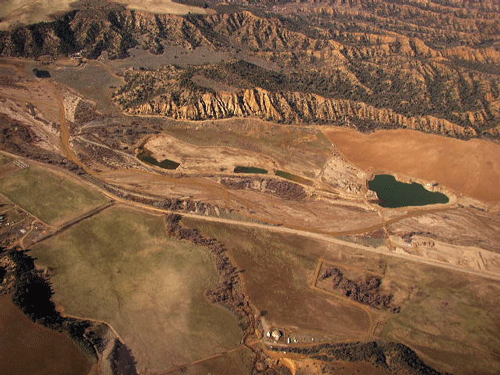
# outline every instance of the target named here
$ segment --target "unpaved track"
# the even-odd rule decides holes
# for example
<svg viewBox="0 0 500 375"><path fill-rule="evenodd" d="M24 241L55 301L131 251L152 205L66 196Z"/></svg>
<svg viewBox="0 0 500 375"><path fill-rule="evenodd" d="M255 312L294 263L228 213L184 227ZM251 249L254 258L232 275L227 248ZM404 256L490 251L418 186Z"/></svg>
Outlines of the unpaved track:
<svg viewBox="0 0 500 375"><path fill-rule="evenodd" d="M154 375L167 375L178 371L183 372L182 369L198 364L214 359L219 358L227 354L241 350L246 348L245 344L234 348L215 355L208 357L183 365L177 367L172 369L160 372L154 372Z"/></svg>
<svg viewBox="0 0 500 375"><path fill-rule="evenodd" d="M408 218L451 209L453 205L445 205L438 208L434 208L413 210L403 215L391 219L385 220L383 222L373 226L356 229L355 231L335 232L326 234L300 229L267 225L257 223L197 215L188 213L181 213L183 216L195 219L225 224L229 225L233 225L301 236L311 238L352 248L411 261L465 273L489 279L500 281L500 274L496 274L484 271L479 271L462 268L453 265L406 254L401 254L390 252L388 248L375 248L341 240L334 236L366 233L377 229L384 228L386 225L395 223L401 220ZM128 201L122 198L118 197L103 189L92 184L88 180L84 182L90 184L115 201L123 203L130 206L135 206L151 212L168 213L180 213L163 209L155 208L135 202ZM73 179L77 177L68 172L57 167L30 160L30 162L65 173L66 175L70 174ZM84 179L78 178L80 182ZM6 153L5 154L12 156L12 154Z"/></svg>

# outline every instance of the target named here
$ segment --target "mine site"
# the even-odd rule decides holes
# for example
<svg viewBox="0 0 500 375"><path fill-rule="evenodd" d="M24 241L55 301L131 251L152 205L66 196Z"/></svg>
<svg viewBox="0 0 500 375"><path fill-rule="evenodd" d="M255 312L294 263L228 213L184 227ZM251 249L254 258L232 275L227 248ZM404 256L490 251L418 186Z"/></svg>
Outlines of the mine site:
<svg viewBox="0 0 500 375"><path fill-rule="evenodd" d="M29 1L6 0L0 10L0 373L7 375L155 375L180 374L349 375L494 375L500 373L500 7L495 1L299 0L295 1L136 0Z"/></svg>

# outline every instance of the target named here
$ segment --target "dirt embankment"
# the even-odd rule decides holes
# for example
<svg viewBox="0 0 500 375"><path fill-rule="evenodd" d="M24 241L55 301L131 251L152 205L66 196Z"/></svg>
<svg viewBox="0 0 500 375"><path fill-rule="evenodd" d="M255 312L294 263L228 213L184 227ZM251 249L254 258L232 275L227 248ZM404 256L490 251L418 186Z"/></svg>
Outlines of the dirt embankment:
<svg viewBox="0 0 500 375"><path fill-rule="evenodd" d="M57 165L77 174L81 174L86 173L78 165L58 154L41 148L36 145L37 136L30 128L4 115L0 115L0 149L48 164Z"/></svg>
<svg viewBox="0 0 500 375"><path fill-rule="evenodd" d="M226 307L234 314L238 317L242 329L248 334L254 332L257 323L254 312L247 297L241 292L241 282L238 269L231 262L229 258L226 254L226 247L221 243L215 239L204 236L196 229L185 227L180 223L182 216L177 214L170 214L166 218L167 231L169 235L181 239L186 239L197 245L207 247L214 255L216 259L216 267L220 277L220 282L216 287L206 292L207 296L212 302L221 304Z"/></svg>
<svg viewBox="0 0 500 375"><path fill-rule="evenodd" d="M399 173L411 177L441 184L455 191L483 201L500 202L500 145L491 141L475 139L467 141L460 140L408 130L383 130L368 134L363 134L350 129L331 128L324 133L338 148L347 159L362 169L377 172Z"/></svg>
<svg viewBox="0 0 500 375"><path fill-rule="evenodd" d="M333 289L341 290L343 295L355 301L378 309L383 308L391 308L391 311L396 313L399 312L399 307L395 306L391 307L390 304L393 298L393 294L384 294L380 292L380 286L382 282L381 278L375 277L365 280L352 280L344 275L341 269L335 267L326 269L320 277L320 280L331 279Z"/></svg>
<svg viewBox="0 0 500 375"><path fill-rule="evenodd" d="M0 273L2 277L0 281L0 294L11 293L15 305L34 322L55 330L65 332L85 350L95 358L98 362L97 366L99 370L114 375L138 375L135 360L131 351L120 339L106 323L88 320L61 315L52 300L53 290L50 281L50 273L37 269L33 258L29 255L28 251L17 248L7 250L0 247Z"/></svg>
<svg viewBox="0 0 500 375"><path fill-rule="evenodd" d="M413 350L403 344L395 343L386 343L378 341L371 342L339 343L328 343L305 347L288 347L286 352L299 354L328 363L329 362L345 361L350 362L367 362L379 367L389 370L390 373L396 375L439 375L443 374L435 370L424 363ZM280 346L269 346L272 351L280 351L284 348Z"/></svg>
<svg viewBox="0 0 500 375"><path fill-rule="evenodd" d="M306 198L308 194L306 189L300 185L287 181L283 181L278 179L247 177L225 177L220 179L220 183L225 186L232 189L247 190L245 189L273 194L285 199L294 200L302 200Z"/></svg>

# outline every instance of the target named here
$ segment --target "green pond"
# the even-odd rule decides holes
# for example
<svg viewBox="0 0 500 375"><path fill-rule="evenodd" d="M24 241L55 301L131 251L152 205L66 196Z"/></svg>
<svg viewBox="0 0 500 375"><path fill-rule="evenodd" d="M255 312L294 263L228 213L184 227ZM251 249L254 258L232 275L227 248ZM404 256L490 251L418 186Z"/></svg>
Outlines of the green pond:
<svg viewBox="0 0 500 375"><path fill-rule="evenodd" d="M374 179L368 182L368 186L370 190L375 191L379 199L379 204L383 207L393 208L411 206L420 206L441 203L449 203L449 198L445 195L438 192L432 192L427 190L420 184L414 182L410 184L397 181L393 175L380 174L382 175L376 175Z"/></svg>
<svg viewBox="0 0 500 375"><path fill-rule="evenodd" d="M292 181L310 186L312 186L312 181L308 179L302 177L285 171L280 170L276 170L275 175Z"/></svg>
<svg viewBox="0 0 500 375"><path fill-rule="evenodd" d="M262 174L266 174L269 172L265 169L254 167L236 166L234 169L234 173L249 173Z"/></svg>
<svg viewBox="0 0 500 375"><path fill-rule="evenodd" d="M181 164L174 161L167 159L165 159L161 161L159 161L153 157L151 155L150 151L145 149L143 149L137 154L137 158L142 161L149 164L161 167L161 168L165 169L174 170Z"/></svg>

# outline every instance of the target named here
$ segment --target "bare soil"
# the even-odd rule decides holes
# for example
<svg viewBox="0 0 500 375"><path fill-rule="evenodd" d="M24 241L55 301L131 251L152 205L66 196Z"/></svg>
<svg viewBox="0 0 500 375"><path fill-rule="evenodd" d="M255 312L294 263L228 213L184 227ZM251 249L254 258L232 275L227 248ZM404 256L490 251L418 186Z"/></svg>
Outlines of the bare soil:
<svg viewBox="0 0 500 375"><path fill-rule="evenodd" d="M382 130L369 134L364 134L351 129L339 128L334 127L324 131L326 135L351 162L363 169L375 172L399 173L419 179L436 182L463 194L483 201L500 202L500 145L485 140L475 139L467 141L460 140L408 130Z"/></svg>
<svg viewBox="0 0 500 375"><path fill-rule="evenodd" d="M69 337L64 334L31 322L12 301L10 295L0 295L0 317L1 321L0 330L0 366L3 375L16 375L21 374L44 375L48 374L55 375L84 375L89 373L92 362Z"/></svg>

